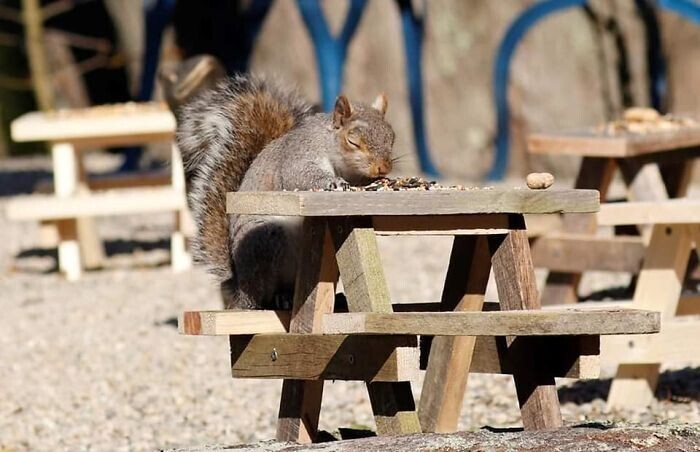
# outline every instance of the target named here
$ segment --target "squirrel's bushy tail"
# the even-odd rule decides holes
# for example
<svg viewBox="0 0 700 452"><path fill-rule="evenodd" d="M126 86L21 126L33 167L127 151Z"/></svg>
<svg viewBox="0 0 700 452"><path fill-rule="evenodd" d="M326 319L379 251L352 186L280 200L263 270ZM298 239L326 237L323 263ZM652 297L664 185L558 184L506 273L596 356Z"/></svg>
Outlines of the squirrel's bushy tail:
<svg viewBox="0 0 700 452"><path fill-rule="evenodd" d="M238 190L244 175L253 160L268 143L284 134L297 125L302 118L311 113L311 105L302 99L296 92L264 78L241 75L222 81L213 89L205 91L182 107L177 133L177 142L181 152L189 182L189 190L197 232L193 241L194 258L207 265L210 271L223 282L232 277L228 221L226 213L226 193Z"/></svg>

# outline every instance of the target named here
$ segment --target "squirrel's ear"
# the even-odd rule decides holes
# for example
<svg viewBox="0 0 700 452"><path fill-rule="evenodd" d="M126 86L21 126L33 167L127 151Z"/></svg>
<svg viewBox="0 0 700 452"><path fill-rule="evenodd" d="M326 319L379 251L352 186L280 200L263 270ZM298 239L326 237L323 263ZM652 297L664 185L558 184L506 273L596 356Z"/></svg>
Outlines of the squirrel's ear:
<svg viewBox="0 0 700 452"><path fill-rule="evenodd" d="M333 126L336 128L343 126L351 116L352 112L351 104L345 95L342 94L337 97L334 109L333 116Z"/></svg>
<svg viewBox="0 0 700 452"><path fill-rule="evenodd" d="M373 103L372 102L372 107L377 110L383 115L385 115L387 108L388 104L388 100L386 94L382 93L380 93L375 99Z"/></svg>

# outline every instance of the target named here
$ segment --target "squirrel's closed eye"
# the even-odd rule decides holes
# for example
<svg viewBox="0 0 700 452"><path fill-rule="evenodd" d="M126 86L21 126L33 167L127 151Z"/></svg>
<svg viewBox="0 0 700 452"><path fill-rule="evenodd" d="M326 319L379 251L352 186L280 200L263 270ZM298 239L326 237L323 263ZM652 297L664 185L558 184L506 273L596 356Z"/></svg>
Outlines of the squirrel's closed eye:
<svg viewBox="0 0 700 452"><path fill-rule="evenodd" d="M346 136L346 141L352 146L358 149L360 149L361 145L360 146L360 141L359 137L350 136Z"/></svg>

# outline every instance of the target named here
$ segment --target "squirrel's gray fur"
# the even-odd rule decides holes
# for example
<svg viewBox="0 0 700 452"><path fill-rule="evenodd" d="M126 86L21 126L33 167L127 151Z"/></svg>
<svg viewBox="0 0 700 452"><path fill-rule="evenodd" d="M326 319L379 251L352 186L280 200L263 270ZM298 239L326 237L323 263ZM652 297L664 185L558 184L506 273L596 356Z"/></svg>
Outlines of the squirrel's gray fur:
<svg viewBox="0 0 700 452"><path fill-rule="evenodd" d="M195 259L206 264L221 283L227 307L245 309L280 308L279 301L291 299L297 263L297 251L300 222L289 218L262 216L227 216L225 210L226 193L234 191L305 190L331 188L363 183L385 175L391 170L394 132L384 118L386 98L381 94L371 106L349 102L345 96L339 96L333 112L312 114L310 105L293 90L256 76L236 76L219 84L216 88L202 93L182 108L177 137L187 172L191 178L190 201L198 231L194 239Z"/></svg>

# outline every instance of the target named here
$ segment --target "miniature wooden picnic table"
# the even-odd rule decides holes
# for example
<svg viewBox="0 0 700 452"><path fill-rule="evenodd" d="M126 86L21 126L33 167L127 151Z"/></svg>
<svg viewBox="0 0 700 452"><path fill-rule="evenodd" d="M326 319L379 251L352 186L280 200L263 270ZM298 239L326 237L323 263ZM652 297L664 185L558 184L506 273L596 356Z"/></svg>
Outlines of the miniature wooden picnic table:
<svg viewBox="0 0 700 452"><path fill-rule="evenodd" d="M580 156L582 160L574 188L599 190L602 202L608 199L607 194L615 171L618 167L628 190L628 198L632 201L655 201L686 196L695 157L700 156L700 125L683 127L676 130L656 131L641 134L625 132L607 134L593 130L573 132L549 133L538 133L528 136L528 151L533 154ZM612 238L594 237L597 228L594 215L564 215L563 234L541 237L533 246L535 265L551 269L542 298L542 304L574 303L578 300L576 292L581 273L588 270L603 270L638 273L644 254L644 240L636 237L618 237Z"/></svg>
<svg viewBox="0 0 700 452"><path fill-rule="evenodd" d="M660 333L646 338L618 336L605 338L600 344L604 364L618 367L608 397L608 407L613 408L641 409L653 402L661 365L697 365L700 361L700 315L700 297L698 293L683 293L684 280L692 251L700 249L700 199L681 199L603 204L597 215L597 224L610 226L625 225L649 225L652 230L632 302L606 302L605 307L625 307L654 310L661 313L662 329Z"/></svg>
<svg viewBox="0 0 700 452"><path fill-rule="evenodd" d="M171 238L172 268L180 270L190 267L190 259L185 246L185 237L191 222L186 202L184 171L179 151L173 142L176 119L163 103L129 103L78 109L28 113L13 121L11 128L12 138L16 141L48 141L51 147L54 183L54 194L49 196L35 195L14 199L8 203L6 211L8 218L15 220L38 220L46 227L57 232L59 268L69 280L76 280L81 276L83 268L98 268L104 259L103 246L97 234L93 217L172 211L176 213L176 229ZM163 141L171 144L171 168L168 177L141 174L92 180L88 178L82 160L84 151L109 146L129 146Z"/></svg>
<svg viewBox="0 0 700 452"><path fill-rule="evenodd" d="M292 311L186 311L179 320L180 333L194 335L229 335L231 347L231 362L233 378L284 378L277 434L279 440L306 442L316 438L324 380L365 380L379 435L456 430L469 372L513 374L525 429L557 428L562 425L554 377L593 378L598 376L599 334L647 334L658 331L659 314L654 312L616 309L590 310L567 309L540 311L523 215L568 212L594 212L599 208L598 192L591 190L474 189L461 191L454 190L378 192L240 192L228 194L229 214L291 216L304 217L301 250ZM412 234L451 235L455 236L441 302L392 304L375 239L379 234L395 235ZM422 363L427 372L418 410L410 387ZM491 268L494 274L501 304L483 302ZM336 284L340 276L348 306L336 302ZM425 347L418 347L418 336L435 336Z"/></svg>

